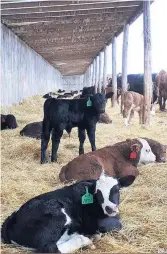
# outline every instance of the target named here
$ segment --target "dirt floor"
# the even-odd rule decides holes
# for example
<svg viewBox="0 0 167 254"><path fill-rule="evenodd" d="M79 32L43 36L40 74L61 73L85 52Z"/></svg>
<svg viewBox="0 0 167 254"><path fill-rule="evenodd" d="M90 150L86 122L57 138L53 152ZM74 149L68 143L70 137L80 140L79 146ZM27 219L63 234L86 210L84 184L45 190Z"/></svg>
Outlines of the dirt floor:
<svg viewBox="0 0 167 254"><path fill-rule="evenodd" d="M40 165L40 141L26 137L20 136L19 132L28 123L42 120L43 114L43 105L44 99L39 96L35 96L24 101L19 105L10 107L7 111L3 110L4 113L13 113L16 117L19 125L18 129L2 131L1 140L2 147L1 151L2 155L2 196L1 200L2 204L2 221L16 209L30 198L45 192L61 187L58 177L59 172L62 166L78 155L78 150L79 142L77 136L77 129L73 129L70 140L66 135L62 138L58 155L58 163ZM121 190L121 198L120 211L123 228L119 233L107 234L96 244L97 249L93 252L123 253L157 253L166 250L167 254L167 163L163 164L150 164L140 168L140 175L132 186L126 189ZM160 113L157 109L157 115L151 118L152 123L150 127L143 127L138 125L138 116L136 115L132 125L127 128L124 127L123 119L119 112L119 107L111 108L109 100L106 111L114 122L111 124L97 124L96 143L98 149L108 144L113 144L117 142L125 140L126 138L147 137L157 140L167 145L167 113ZM24 251L13 247L2 245L2 250L7 253L19 252L24 253ZM85 152L90 151L90 145L87 138L85 145ZM83 253L90 252L89 250L82 250ZM48 150L51 151L51 143Z"/></svg>

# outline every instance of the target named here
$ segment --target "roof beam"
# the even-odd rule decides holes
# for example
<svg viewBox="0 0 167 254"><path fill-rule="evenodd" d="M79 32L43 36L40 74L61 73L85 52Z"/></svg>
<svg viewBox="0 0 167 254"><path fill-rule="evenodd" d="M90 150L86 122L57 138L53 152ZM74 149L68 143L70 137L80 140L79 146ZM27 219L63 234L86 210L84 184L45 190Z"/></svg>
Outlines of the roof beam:
<svg viewBox="0 0 167 254"><path fill-rule="evenodd" d="M115 2L105 1L107 2L91 3L82 3L63 5L63 4L48 6L29 7L27 8L24 7L20 8L12 8L4 9L2 4L1 15L26 14L35 13L43 13L52 12L65 11L84 10L94 9L105 8L116 8L118 9L123 7L127 8L131 7L135 7L139 6L140 2L139 1L119 2Z"/></svg>
<svg viewBox="0 0 167 254"><path fill-rule="evenodd" d="M56 37L59 41L61 37L63 41L64 40L67 40L68 37L71 38L71 42L70 40L69 43L74 41L72 40L76 38L91 37L99 35L99 38L110 34L111 35L116 32L116 30L115 26L113 31L111 28L105 29L104 30L102 29L98 31L82 32L78 32L71 34L71 31L67 32L66 31L50 33L46 34L38 34L28 35L30 34L24 35L23 35L18 36L27 42L33 40L47 39L46 38L46 36L50 38L48 39L56 39Z"/></svg>
<svg viewBox="0 0 167 254"><path fill-rule="evenodd" d="M123 15L125 13L123 12L129 13L133 12L137 9L134 7L130 8L122 7L118 9L112 8L99 8L86 10L82 9L78 10L74 10L68 11L69 10L63 11L58 11L43 13L30 13L24 14L6 15L2 15L2 18L9 20L12 19L19 19L34 18L39 18L52 17L56 18L57 17L70 16L75 15L73 16L81 15L85 15L83 14L90 15L94 14L109 13L117 13L122 12Z"/></svg>
<svg viewBox="0 0 167 254"><path fill-rule="evenodd" d="M59 1L32 1L28 2L24 1L10 2L1 2L1 7L2 9L21 8L29 8L42 7L46 7L60 5L68 5L68 6L73 4L74 5L79 5L94 4L108 2L110 2L114 4L118 3L118 6L123 2L126 4L131 4L131 2L140 2L138 1L126 1L128 0L122 1L108 0L109 1L104 0L94 1L90 1L86 0L82 1L75 0L71 1L65 1L61 0Z"/></svg>
<svg viewBox="0 0 167 254"><path fill-rule="evenodd" d="M29 27L27 26L34 28L39 26L43 26L44 27L49 25L50 27L54 27L58 24L79 24L79 23L83 24L83 23L87 24L93 22L97 22L102 20L106 21L108 20L115 21L116 17L117 18L125 19L127 14L127 18L129 17L131 13L129 12L124 12L124 16L122 13L114 13L114 15L111 15L111 13L94 13L90 15L91 14L84 14L75 16L75 14L71 16L64 16L62 17L60 16L56 18L55 17L39 18L33 18L17 19L13 19L7 20L9 19L2 18L2 22L6 24L9 27L19 26L24 27L22 26Z"/></svg>
<svg viewBox="0 0 167 254"><path fill-rule="evenodd" d="M87 33L92 32L98 32L113 31L114 27L111 23L109 24L107 24L98 26L94 25L86 27L84 26L74 26L68 27L64 26L64 28L48 29L48 31L35 31L31 30L23 33L21 30L17 31L19 30L12 29L12 31L18 35L25 36L24 38L31 38L35 36L36 39L41 38L50 37L54 37L58 36L61 37L65 35L69 35L72 34L73 36L77 34L78 35ZM118 23L118 25L123 25L123 23Z"/></svg>
<svg viewBox="0 0 167 254"><path fill-rule="evenodd" d="M98 29L102 27L104 28L108 27L113 28L115 24L114 20L112 18L111 20L105 21L94 22L84 23L83 22L78 24L66 24L50 26L34 26L34 28L30 27L32 26L20 27L13 27L7 26L15 33L17 33L17 35L22 34L22 35L25 34L30 33L28 34L39 33L47 33L63 31L68 30L66 31L72 30L70 31L77 30L81 30L79 31L86 30L88 31L93 30L100 30ZM120 25L124 25L124 21L117 21L117 24Z"/></svg>

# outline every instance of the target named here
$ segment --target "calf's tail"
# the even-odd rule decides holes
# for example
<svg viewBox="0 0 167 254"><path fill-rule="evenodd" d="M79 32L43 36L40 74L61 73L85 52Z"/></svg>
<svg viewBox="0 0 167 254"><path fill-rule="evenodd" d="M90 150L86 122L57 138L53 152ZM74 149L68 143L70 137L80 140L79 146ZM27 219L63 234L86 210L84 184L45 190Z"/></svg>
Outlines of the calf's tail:
<svg viewBox="0 0 167 254"><path fill-rule="evenodd" d="M9 232L11 232L13 224L14 224L15 218L15 213L16 212L12 213L12 215L7 218L2 225L1 230L1 236L2 242L6 244L10 244L12 239L10 239Z"/></svg>

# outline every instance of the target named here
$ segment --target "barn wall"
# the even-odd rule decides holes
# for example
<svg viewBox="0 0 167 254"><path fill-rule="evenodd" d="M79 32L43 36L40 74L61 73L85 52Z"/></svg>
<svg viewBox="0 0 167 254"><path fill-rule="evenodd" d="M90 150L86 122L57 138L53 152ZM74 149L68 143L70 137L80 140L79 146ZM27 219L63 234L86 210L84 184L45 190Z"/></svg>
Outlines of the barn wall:
<svg viewBox="0 0 167 254"><path fill-rule="evenodd" d="M81 90L83 89L83 85L84 75L76 75L72 76L63 76L63 89L68 92L69 91L74 90L72 91L77 90Z"/></svg>
<svg viewBox="0 0 167 254"><path fill-rule="evenodd" d="M11 31L5 26L1 24L1 42L2 56L1 61L2 71L1 82L2 86L1 91L1 105L7 106L21 102L24 98L38 94L42 95L47 92L52 91L58 88L62 88L62 77L59 71L54 68L45 60L20 39Z"/></svg>

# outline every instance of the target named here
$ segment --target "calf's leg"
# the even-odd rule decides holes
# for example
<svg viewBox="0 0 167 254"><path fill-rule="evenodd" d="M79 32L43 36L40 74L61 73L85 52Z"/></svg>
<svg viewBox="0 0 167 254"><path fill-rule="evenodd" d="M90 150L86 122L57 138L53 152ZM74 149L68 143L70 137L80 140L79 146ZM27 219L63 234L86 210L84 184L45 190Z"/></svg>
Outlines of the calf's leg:
<svg viewBox="0 0 167 254"><path fill-rule="evenodd" d="M82 154L84 154L84 142L86 138L85 129L82 129L78 127L78 135L80 144L79 147L79 155Z"/></svg>
<svg viewBox="0 0 167 254"><path fill-rule="evenodd" d="M61 239L57 242L57 246L59 251L62 253L70 253L79 250L79 249L87 246L91 248L95 248L95 247L92 242L89 238L82 235L77 234L79 233L75 233L71 235L69 235L69 239L63 239L66 241L61 241ZM63 235L62 237L64 238ZM66 232L65 233L66 235Z"/></svg>
<svg viewBox="0 0 167 254"><path fill-rule="evenodd" d="M47 163L46 159L46 152L48 145L50 137L50 133L51 129L48 121L47 120L45 121L44 119L42 126L41 144L41 164L45 163L46 161Z"/></svg>
<svg viewBox="0 0 167 254"><path fill-rule="evenodd" d="M162 110L165 111L166 102L166 98L163 98L163 101Z"/></svg>
<svg viewBox="0 0 167 254"><path fill-rule="evenodd" d="M88 137L91 145L92 151L96 151L95 139L95 135L96 127L94 126L92 126L88 128L87 131Z"/></svg>
<svg viewBox="0 0 167 254"><path fill-rule="evenodd" d="M63 130L53 130L52 133L52 150L51 161L53 162L57 161L57 153L59 146L60 140L63 134Z"/></svg>

